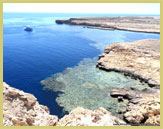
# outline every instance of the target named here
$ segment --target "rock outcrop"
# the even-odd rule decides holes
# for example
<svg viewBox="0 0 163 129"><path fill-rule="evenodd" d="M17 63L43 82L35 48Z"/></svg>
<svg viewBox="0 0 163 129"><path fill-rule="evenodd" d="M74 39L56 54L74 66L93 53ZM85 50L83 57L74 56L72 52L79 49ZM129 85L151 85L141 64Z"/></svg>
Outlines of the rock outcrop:
<svg viewBox="0 0 163 129"><path fill-rule="evenodd" d="M156 33L160 33L160 17L158 16L122 16L120 17L96 17L78 18L71 18L67 20L56 20L56 23L59 24L63 24L78 25L82 25L91 28L103 29L112 30L116 29L117 30L123 30L134 31L141 32Z"/></svg>
<svg viewBox="0 0 163 129"><path fill-rule="evenodd" d="M99 56L99 59L97 65L98 68L103 69L107 71L112 71L121 72L125 74L125 75L132 76L132 77L137 79L137 78L148 83L150 87L159 86L160 84L160 40L156 39L146 39L144 40L138 40L130 43L124 42L126 43L117 43L110 45L109 46L105 48L105 50L103 54Z"/></svg>
<svg viewBox="0 0 163 129"><path fill-rule="evenodd" d="M156 39L144 39L146 40L141 40L135 41L131 43L117 43L110 45L105 49L104 54L100 55L99 58L97 65L98 68L108 71L112 71L121 72L125 74L123 75L134 77L132 78L139 79L149 84L150 87L158 86L159 89L160 83L160 40ZM117 89L114 89L110 94L110 96L115 97L117 98L117 102L122 103L126 100L127 100L126 110L124 110L123 115L125 120L131 124L136 124L138 125L143 124L160 125L160 90L158 89L147 88L141 91L139 91L135 89L130 89L121 88Z"/></svg>
<svg viewBox="0 0 163 129"><path fill-rule="evenodd" d="M85 109L81 107L79 107L71 111L69 115L66 115L59 121L58 126L111 126L115 125L113 126L120 125L126 125L126 123L118 118L114 116L112 116L110 112L109 112L105 109L101 107L93 111Z"/></svg>
<svg viewBox="0 0 163 129"><path fill-rule="evenodd" d="M3 125L6 126L111 126L116 125L125 124L125 122L114 116L112 116L110 112L103 108L102 107L97 109L93 111L85 109L81 107L75 108L75 109L71 111L69 115L65 115L62 119L58 120L57 116L49 114L49 109L45 106L39 104L37 100L33 95L28 93L24 93L23 91L11 87L5 83L3 83Z"/></svg>
<svg viewBox="0 0 163 129"><path fill-rule="evenodd" d="M123 99L128 99L129 100L137 98L139 98L140 91L131 90L123 88L119 88L117 89L113 89L110 94L110 96L118 98L118 100L123 101Z"/></svg>
<svg viewBox="0 0 163 129"><path fill-rule="evenodd" d="M3 83L3 125L6 126L54 126L57 124L58 120L57 116L51 115L49 114L49 110L46 106L40 105L35 97L31 94L25 93L22 91L11 87L5 83Z"/></svg>
<svg viewBox="0 0 163 129"><path fill-rule="evenodd" d="M128 122L136 124L140 124L141 123L155 125L160 125L160 94L143 94L143 96L137 100L137 104L135 104L131 102L130 102L128 106L127 111L124 115L124 117Z"/></svg>
<svg viewBox="0 0 163 129"><path fill-rule="evenodd" d="M126 106L127 108L124 114L124 119L131 124L138 124L136 125L145 124L156 125L160 125L160 92L161 91L152 89L148 90L146 89L142 91L132 90L121 88L117 89L114 89L110 94L112 97L116 97L119 102L123 102L125 100L123 99L128 99L128 105ZM121 98L121 101L119 101L119 98Z"/></svg>

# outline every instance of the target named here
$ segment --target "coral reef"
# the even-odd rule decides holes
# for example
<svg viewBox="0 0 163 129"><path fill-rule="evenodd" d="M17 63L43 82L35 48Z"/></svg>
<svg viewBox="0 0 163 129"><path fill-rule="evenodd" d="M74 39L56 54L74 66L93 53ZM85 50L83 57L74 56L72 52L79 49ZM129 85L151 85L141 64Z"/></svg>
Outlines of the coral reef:
<svg viewBox="0 0 163 129"><path fill-rule="evenodd" d="M60 73L41 81L41 84L45 86L45 88L47 88L56 92L59 91L61 92L57 98L56 100L60 106L64 107L64 110L69 112L73 110L75 108L79 106L83 107L87 109L94 110L98 108L99 107L103 107L108 110L114 115L119 115L118 111L119 112L124 109L126 104L122 103L117 103L116 99L113 98L108 95L113 89L118 88L134 88L139 89L141 90L145 88L149 88L148 84L142 83L138 80L135 80L129 77L127 77L122 74L114 72L108 72L101 70L97 69L96 66L97 59L95 58L93 59L86 59L82 61L75 67L66 69L64 72Z"/></svg>
<svg viewBox="0 0 163 129"><path fill-rule="evenodd" d="M53 115L49 115L49 110L46 106L40 105L37 101L37 100L33 95L11 87L5 83L3 83L3 98L4 96L3 103L3 125L6 126L111 126L115 125L126 124L125 122L114 116L108 111L105 109L101 107L93 111L79 107L78 107L71 111L71 113L58 120L57 116Z"/></svg>

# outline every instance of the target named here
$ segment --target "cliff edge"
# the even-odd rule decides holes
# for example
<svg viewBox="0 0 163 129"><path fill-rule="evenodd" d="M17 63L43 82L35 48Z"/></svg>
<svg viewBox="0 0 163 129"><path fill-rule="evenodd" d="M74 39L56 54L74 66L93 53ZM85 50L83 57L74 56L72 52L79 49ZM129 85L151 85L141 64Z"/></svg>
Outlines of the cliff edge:
<svg viewBox="0 0 163 129"><path fill-rule="evenodd" d="M3 125L6 126L53 126L57 124L58 120L57 116L51 115L50 116L48 107L44 106L39 104L36 98L31 94L25 93L22 91L15 88L10 87L8 84L4 83L3 84Z"/></svg>
<svg viewBox="0 0 163 129"><path fill-rule="evenodd" d="M122 124L125 124L125 122L114 116L108 111L102 107L97 109L93 111L79 107L76 108L59 120L57 116L49 114L49 110L48 107L39 104L37 100L32 94L26 93L22 91L15 88L10 87L7 83L3 83L3 125L6 126L110 126Z"/></svg>
<svg viewBox="0 0 163 129"><path fill-rule="evenodd" d="M160 40L158 39L146 39L142 40L138 40L133 42L127 43L128 42L122 43L115 43L106 47L104 52L103 54L99 56L99 59L97 63L97 67L101 69L103 69L107 71L112 71L121 72L125 74L126 75L131 76L137 79L144 81L149 84L150 87L159 86L160 84Z"/></svg>

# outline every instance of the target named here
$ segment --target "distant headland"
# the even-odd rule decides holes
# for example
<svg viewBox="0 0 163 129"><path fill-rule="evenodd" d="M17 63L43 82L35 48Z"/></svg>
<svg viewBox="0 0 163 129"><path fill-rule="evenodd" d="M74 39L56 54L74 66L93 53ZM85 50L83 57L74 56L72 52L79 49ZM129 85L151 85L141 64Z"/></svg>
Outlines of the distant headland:
<svg viewBox="0 0 163 129"><path fill-rule="evenodd" d="M121 30L132 31L139 32L156 33L160 33L160 16L121 16L119 17L93 17L75 18L71 18L67 20L56 20L56 23L59 24L79 25L82 25L91 28L99 29L112 30Z"/></svg>

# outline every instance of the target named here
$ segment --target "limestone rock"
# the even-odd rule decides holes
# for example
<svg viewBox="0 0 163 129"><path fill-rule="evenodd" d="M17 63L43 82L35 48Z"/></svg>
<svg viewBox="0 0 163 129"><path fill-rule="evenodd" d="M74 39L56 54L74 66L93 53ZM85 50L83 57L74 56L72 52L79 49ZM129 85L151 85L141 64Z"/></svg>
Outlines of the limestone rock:
<svg viewBox="0 0 163 129"><path fill-rule="evenodd" d="M131 124L135 124L139 125L140 123L143 124L159 125L160 123L160 90L158 89L152 89L152 88L141 90L132 89L118 88L119 89L114 89L110 94L110 96L115 97L118 99L118 97L123 97L121 98L123 101L121 101L117 100L121 103L124 103L125 100L129 100L128 101L126 104L126 110L127 111L123 112L124 119L128 121Z"/></svg>
<svg viewBox="0 0 163 129"><path fill-rule="evenodd" d="M136 79L139 79L148 83L151 87L160 85L160 40L156 39L147 39L143 40L139 40L129 43L117 43L110 45L109 46L105 48L104 55L103 53L101 57L100 55L97 65L97 67L98 67L107 71L112 71L121 72L128 76L130 76Z"/></svg>
<svg viewBox="0 0 163 129"><path fill-rule="evenodd" d="M11 87L5 83L3 83L3 125L6 126L110 126L122 124L126 124L125 122L114 116L112 116L110 112L109 112L105 109L101 107L93 111L85 109L81 107L76 108L69 113L69 115L66 115L58 121L58 120L57 116L49 114L49 109L45 106L39 104L37 100L33 95Z"/></svg>
<svg viewBox="0 0 163 129"><path fill-rule="evenodd" d="M22 91L11 87L5 83L3 83L3 125L6 126L52 126L56 125L58 120L57 116L51 115L49 114L49 110L46 106L40 105L35 97L31 94L25 93Z"/></svg>
<svg viewBox="0 0 163 129"><path fill-rule="evenodd" d="M137 93L136 95L136 92L128 89L123 88L119 88L117 89L113 89L110 94L110 96L115 97L117 97L119 99L124 99L122 98L128 99L129 99L129 100L134 98L139 97Z"/></svg>
<svg viewBox="0 0 163 129"><path fill-rule="evenodd" d="M114 116L112 116L110 112L109 112L105 109L101 107L93 111L86 109L85 109L81 107L77 107L77 108L71 111L69 115L65 115L58 123L58 126L110 126L122 124L125 124L125 122Z"/></svg>
<svg viewBox="0 0 163 129"><path fill-rule="evenodd" d="M148 116L150 117L146 120L145 124L151 124L151 123L155 125L160 125L160 115L155 115L157 116Z"/></svg>
<svg viewBox="0 0 163 129"><path fill-rule="evenodd" d="M141 98L139 98L139 102L137 104L129 103L127 111L124 115L124 117L128 122L133 123L137 123L135 124L142 123L155 125L159 125L160 123L160 94L156 93L154 94L143 94Z"/></svg>

